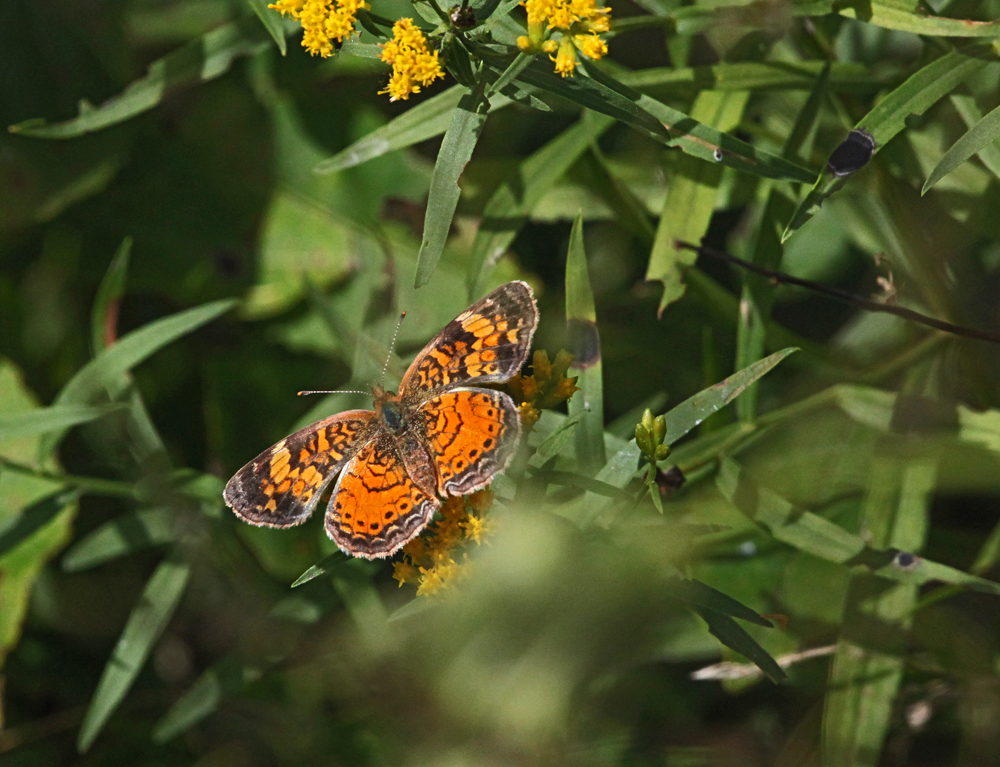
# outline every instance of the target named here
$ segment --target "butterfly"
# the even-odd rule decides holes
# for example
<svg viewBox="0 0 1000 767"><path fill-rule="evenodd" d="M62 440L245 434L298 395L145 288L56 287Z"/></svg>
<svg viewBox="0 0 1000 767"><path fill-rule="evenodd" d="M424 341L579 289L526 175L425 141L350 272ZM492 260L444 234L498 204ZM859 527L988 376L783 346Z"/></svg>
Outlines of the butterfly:
<svg viewBox="0 0 1000 767"><path fill-rule="evenodd" d="M391 556L429 524L443 497L465 495L483 488L510 464L520 439L521 425L517 406L507 393L471 385L504 382L516 374L525 363L539 316L531 288L525 282L513 281L501 286L457 316L416 357L402 378L398 394L373 385L374 410L349 410L313 424L279 441L237 472L226 485L223 498L240 518L254 525L284 528L302 523L312 514L329 484L337 477L326 511L325 529L341 550L353 556L371 559Z"/></svg>

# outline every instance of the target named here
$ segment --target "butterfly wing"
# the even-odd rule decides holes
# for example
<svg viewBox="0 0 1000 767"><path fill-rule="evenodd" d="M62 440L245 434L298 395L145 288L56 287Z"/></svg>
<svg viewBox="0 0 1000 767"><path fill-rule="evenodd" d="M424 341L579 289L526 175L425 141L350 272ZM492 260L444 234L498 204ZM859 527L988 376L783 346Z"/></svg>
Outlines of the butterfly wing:
<svg viewBox="0 0 1000 767"><path fill-rule="evenodd" d="M501 286L463 312L446 326L417 356L407 371L400 385L400 396L407 400L422 392L441 390L468 382L485 383L506 381L520 369L526 360L538 319L537 307L530 287L522 281L514 281Z"/></svg>
<svg viewBox="0 0 1000 767"><path fill-rule="evenodd" d="M336 474L370 437L375 427L375 413L364 410L355 410L342 413L313 424L287 437L265 451L235 474L226 485L224 500L240 518L254 525L281 528L293 526L304 522L314 510L324 490Z"/></svg>
<svg viewBox="0 0 1000 767"><path fill-rule="evenodd" d="M379 430L348 463L336 484L326 515L326 531L342 550L352 555L372 559L390 556L424 528L440 505L438 498L423 491L409 476L390 432Z"/></svg>
<svg viewBox="0 0 1000 767"><path fill-rule="evenodd" d="M503 392L472 387L449 390L426 401L418 409L426 416L419 421L423 426L423 440L435 466L438 478L438 492L442 495L464 495L485 487L496 474L506 469L517 449L521 428L518 410L510 396Z"/></svg>

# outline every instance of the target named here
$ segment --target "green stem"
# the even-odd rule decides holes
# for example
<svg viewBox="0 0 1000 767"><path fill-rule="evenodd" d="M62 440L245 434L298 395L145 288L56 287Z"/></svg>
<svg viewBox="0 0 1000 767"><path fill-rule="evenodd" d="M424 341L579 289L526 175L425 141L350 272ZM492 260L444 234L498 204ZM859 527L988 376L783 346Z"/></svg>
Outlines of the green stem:
<svg viewBox="0 0 1000 767"><path fill-rule="evenodd" d="M56 473L41 470L12 461L7 458L0 456L0 466L15 472L36 478L49 480L78 488L86 492L101 495L132 498L136 497L135 489L132 484L118 481Z"/></svg>

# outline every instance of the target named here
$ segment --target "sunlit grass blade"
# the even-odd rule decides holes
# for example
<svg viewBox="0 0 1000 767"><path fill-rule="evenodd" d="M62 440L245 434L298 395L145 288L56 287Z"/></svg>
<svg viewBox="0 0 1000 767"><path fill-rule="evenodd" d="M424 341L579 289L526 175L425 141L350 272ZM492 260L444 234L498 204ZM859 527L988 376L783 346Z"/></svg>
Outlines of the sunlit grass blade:
<svg viewBox="0 0 1000 767"><path fill-rule="evenodd" d="M418 254L414 287L424 286L430 278L444 249L461 192L458 181L471 157L486 120L489 101L483 96L485 83L466 93L453 113L450 125L444 136L432 174L420 250Z"/></svg>
<svg viewBox="0 0 1000 767"><path fill-rule="evenodd" d="M968 128L972 128L984 118L974 96L966 94L953 93L949 98ZM983 146L976 154L983 163L996 177L1000 178L1000 146L996 142Z"/></svg>
<svg viewBox="0 0 1000 767"><path fill-rule="evenodd" d="M211 31L151 64L145 77L133 82L119 95L107 100L98 108L81 101L79 117L50 125L41 120L33 119L8 128L12 133L40 138L67 139L106 128L134 117L155 107L171 94L194 83L212 80L225 73L236 58L257 54L271 44L271 37L256 18L249 17Z"/></svg>
<svg viewBox="0 0 1000 767"><path fill-rule="evenodd" d="M586 112L580 120L519 164L509 177L505 179L487 202L472 247L467 278L467 285L470 299L478 297L493 267L524 225L535 206L597 138L611 127L613 120L602 115Z"/></svg>
<svg viewBox="0 0 1000 767"><path fill-rule="evenodd" d="M797 349L790 348L775 353L737 372L715 385L692 396L666 413L666 430L665 443L671 445L713 413L719 410L741 394L745 389L762 377Z"/></svg>
<svg viewBox="0 0 1000 767"><path fill-rule="evenodd" d="M204 672L184 695L174 702L153 730L152 737L155 743L164 743L186 731L216 711L223 695L237 693L248 683L262 676L259 670L247 667L235 657L230 656Z"/></svg>
<svg viewBox="0 0 1000 767"><path fill-rule="evenodd" d="M499 77L489 85L486 95L490 97L493 93L502 91L508 85L513 82L522 71L533 59L533 55L521 51L514 59L507 68L503 70Z"/></svg>
<svg viewBox="0 0 1000 767"><path fill-rule="evenodd" d="M177 536L174 510L170 508L144 509L133 514L126 514L103 524L80 540L63 556L62 563L64 570L71 572L80 571L131 553L175 540Z"/></svg>
<svg viewBox="0 0 1000 767"><path fill-rule="evenodd" d="M0 557L21 544L47 525L54 519L70 504L77 500L79 493L75 491L60 490L32 503L23 510L15 519L0 530Z"/></svg>
<svg viewBox="0 0 1000 767"><path fill-rule="evenodd" d="M125 291L125 284L133 241L131 237L125 237L112 259L99 287L92 307L91 318L91 342L93 353L97 354L107 346L109 341L115 338L118 315L119 303Z"/></svg>
<svg viewBox="0 0 1000 767"><path fill-rule="evenodd" d="M710 633L718 639L722 644L739 653L755 664L772 682L779 683L788 677L773 658L729 615L698 605L692 605L692 609L707 622Z"/></svg>
<svg viewBox="0 0 1000 767"><path fill-rule="evenodd" d="M594 475L606 464L604 437L603 398L603 369L600 339L593 293L584 245L582 217L577 216L570 234L565 278L567 331L574 356L574 362L569 374L578 376L577 385L579 389L568 402L568 411L571 418L578 417L579 423L574 434L578 465L583 473Z"/></svg>
<svg viewBox="0 0 1000 767"><path fill-rule="evenodd" d="M282 56L287 55L287 45L281 16L277 11L268 8L268 4L267 0L247 0L248 4L256 15L277 46Z"/></svg>
<svg viewBox="0 0 1000 767"><path fill-rule="evenodd" d="M55 398L55 405L86 404L105 396L108 387L116 387L123 375L164 346L216 318L233 307L236 303L232 298L209 303L150 323L128 334L100 353L76 373ZM40 446L40 455L44 457L50 454L63 436L63 431L58 430L45 436Z"/></svg>
<svg viewBox="0 0 1000 767"><path fill-rule="evenodd" d="M953 50L920 69L878 103L854 126L869 133L876 143L876 152L904 129L907 116L922 114L966 79L995 59L988 44L975 43L958 50ZM835 177L828 168L824 168L813 187L800 204L782 235L782 243L814 215L823 201L843 186L849 176Z"/></svg>
<svg viewBox="0 0 1000 767"><path fill-rule="evenodd" d="M157 568L147 583L137 605L133 610L105 669L86 714L77 741L78 749L82 753L88 750L110 717L127 693L174 612L185 589L191 570L186 563L165 559Z"/></svg>
<svg viewBox="0 0 1000 767"><path fill-rule="evenodd" d="M574 429L583 417L583 413L577 413L565 419L562 423L546 436L544 440L540 443L530 461L532 465L540 467L552 458L561 454L569 448L574 435Z"/></svg>
<svg viewBox="0 0 1000 767"><path fill-rule="evenodd" d="M678 580L673 586L675 596L687 602L768 628L772 627L772 623L747 606L727 595L697 580L687 579Z"/></svg>
<svg viewBox="0 0 1000 767"><path fill-rule="evenodd" d="M293 588L300 586L320 576L330 572L348 561L348 557L343 552L337 551L325 557L316 564L312 566L294 581L291 586Z"/></svg>
<svg viewBox="0 0 1000 767"><path fill-rule="evenodd" d="M943 37L976 37L995 38L1000 37L1000 21L981 21L966 19L957 19L915 12L907 7L883 0L871 0L859 14L858 8L833 2L829 3L831 13L836 13L849 18L859 18L866 23L886 29L895 30L920 35ZM818 4L812 4L809 9L810 15L822 13L818 8L814 10Z"/></svg>
<svg viewBox="0 0 1000 767"><path fill-rule="evenodd" d="M926 180L921 191L923 195L942 178L982 149L1000 140L1000 106L992 110L958 140L945 154Z"/></svg>
<svg viewBox="0 0 1000 767"><path fill-rule="evenodd" d="M100 406L72 405L58 405L10 416L0 417L0 442L34 436L56 431L63 431L74 426L90 422L110 413L121 410L124 405L113 404Z"/></svg>
<svg viewBox="0 0 1000 767"><path fill-rule="evenodd" d="M696 157L685 156L678 159L676 172L665 199L652 247L646 273L646 281L656 280L664 284L660 304L660 313L668 305L681 298L684 293L683 271L695 263L695 252L675 248L675 240L700 243L707 230L715 208L716 200L723 173L722 165L717 162L706 162ZM741 119L749 96L748 92L730 92L702 91L691 108L692 120L726 131L735 128Z"/></svg>
<svg viewBox="0 0 1000 767"><path fill-rule="evenodd" d="M848 593L841 633L830 671L829 689L825 701L823 728L823 750L826 755L825 763L857 765L863 767L876 766L883 747L903 673L908 631L917 595L918 585L899 583L889 587L879 578L869 573L856 573L853 578ZM871 537L871 545L880 549L895 548L914 552L922 548L926 534L929 506L935 483L935 468L933 462L915 460L908 463L892 458L883 458L872 464L866 496L862 506L863 525Z"/></svg>

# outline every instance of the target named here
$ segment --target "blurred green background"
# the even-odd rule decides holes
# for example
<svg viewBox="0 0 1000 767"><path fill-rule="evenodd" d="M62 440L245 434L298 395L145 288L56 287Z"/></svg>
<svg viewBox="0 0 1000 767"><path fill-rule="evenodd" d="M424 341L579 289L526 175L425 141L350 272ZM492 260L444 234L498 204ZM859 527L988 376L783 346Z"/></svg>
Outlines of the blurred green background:
<svg viewBox="0 0 1000 767"><path fill-rule="evenodd" d="M1000 72L996 26L1000 2L722 3L616 0L607 72L679 112L816 174L858 121L877 136L878 154L854 176L811 184L681 153L620 122L599 127L571 98L549 94L547 112L508 102L490 114L468 167L447 247L427 284L413 288L428 191L443 127L352 165L339 153L457 86L451 78L400 104L379 95L389 68L359 54L311 60L291 25L284 57L249 4L229 0L0 1L0 124L21 127L0 140L0 764L398 765L994 765L1000 754L1000 349L753 277L715 260L675 254L673 238L701 241L792 274L974 328L996 331L1000 322ZM542 314L535 349L573 348L565 319L597 316L600 364L575 373L592 409L544 415L523 454L528 471L498 480L489 540L467 549L467 578L431 598L397 585L389 562L350 561L336 553L317 516L298 529L252 529L222 505L221 487L240 466L294 429L337 411L372 404L366 395L296 398L299 389L365 388L379 377L399 311L407 310L386 381L393 388L415 351L474 299L511 278L531 282ZM644 408L668 415L668 442L687 483L652 502L633 432ZM509 226L505 255L481 273L483 219ZM707 388L786 347L799 348L733 402L776 358L720 390ZM391 19L414 12L404 0L378 0L375 11ZM337 154L339 171L317 175L315 166ZM293 589L290 584L319 562L319 575Z"/></svg>

